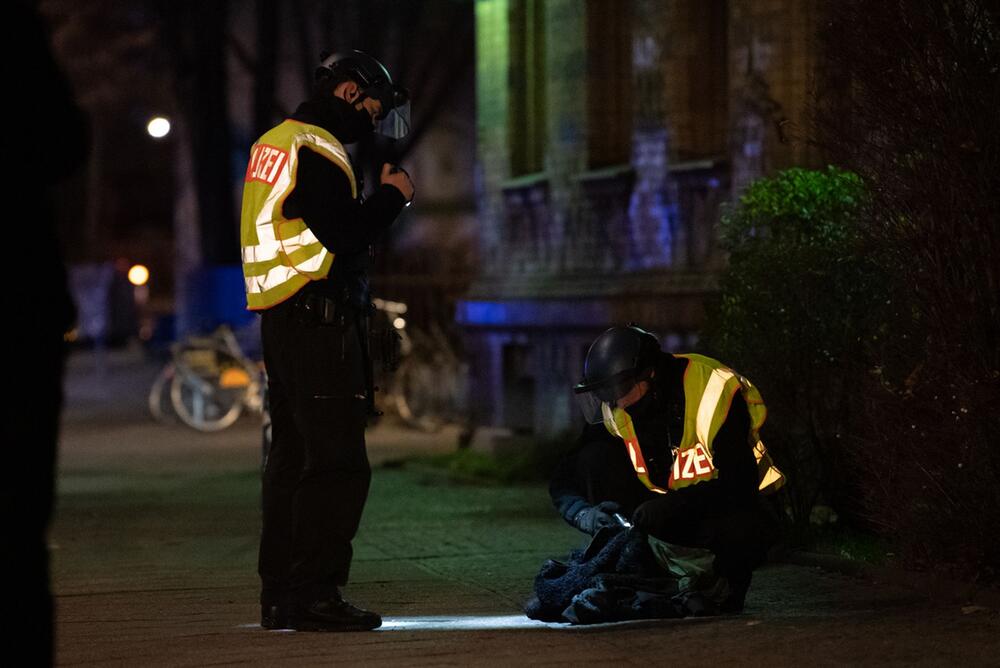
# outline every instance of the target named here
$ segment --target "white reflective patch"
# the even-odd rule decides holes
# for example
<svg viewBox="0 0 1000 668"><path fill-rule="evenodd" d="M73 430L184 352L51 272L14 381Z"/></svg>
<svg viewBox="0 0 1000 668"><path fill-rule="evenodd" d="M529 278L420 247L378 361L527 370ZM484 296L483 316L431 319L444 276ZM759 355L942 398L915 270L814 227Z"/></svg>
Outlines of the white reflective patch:
<svg viewBox="0 0 1000 668"><path fill-rule="evenodd" d="M317 237L308 228L299 234L280 241L285 250L286 254L290 254L302 247L309 245L318 241Z"/></svg>
<svg viewBox="0 0 1000 668"><path fill-rule="evenodd" d="M263 292L280 284L301 273L309 273L319 271L329 252L323 247L317 254L305 260L294 267L280 265L273 267L264 275L250 277L246 279L247 292ZM292 238L297 242L305 241L312 243L318 241L311 231L307 230ZM249 261L262 261L256 255L256 250L262 246L258 246L244 249L244 263L248 256L256 259ZM298 248L285 250L288 254ZM278 256L276 250L272 257Z"/></svg>
<svg viewBox="0 0 1000 668"><path fill-rule="evenodd" d="M696 423L696 435L701 443L708 444L712 420L728 381L734 377L733 373L724 369L715 369L710 376L699 405Z"/></svg>
<svg viewBox="0 0 1000 668"><path fill-rule="evenodd" d="M246 277L245 282L247 292L263 292L289 280L299 274L318 271L329 252L324 248L317 254L293 267L278 265L268 270L265 274L256 276Z"/></svg>
<svg viewBox="0 0 1000 668"><path fill-rule="evenodd" d="M242 259L244 264L268 261L272 260L277 256L280 246L276 241L271 242L261 243L254 246L250 246L242 248Z"/></svg>
<svg viewBox="0 0 1000 668"><path fill-rule="evenodd" d="M614 435L620 438L623 438L621 433L618 428L612 408L608 402L601 402L601 412L605 422L610 428Z"/></svg>
<svg viewBox="0 0 1000 668"><path fill-rule="evenodd" d="M320 252L308 259L298 264L295 268L302 273L309 273L318 271L327 255L328 251L324 248Z"/></svg>
<svg viewBox="0 0 1000 668"><path fill-rule="evenodd" d="M328 151L334 155L349 166L350 163L348 155L344 149L333 144L318 135L309 133L305 133L297 136L308 140L309 143L312 143Z"/></svg>
<svg viewBox="0 0 1000 668"><path fill-rule="evenodd" d="M760 462L762 460L766 450L761 440L757 440L757 441L753 449L755 457L756 462Z"/></svg>
<svg viewBox="0 0 1000 668"><path fill-rule="evenodd" d="M643 467L638 464L637 455L635 448L631 442L626 443L628 451L633 467L637 473L641 474L646 472L644 467Z"/></svg>
<svg viewBox="0 0 1000 668"><path fill-rule="evenodd" d="M275 182L256 219L255 223L258 239L258 245L266 249L274 249L274 254L270 257L262 257L263 254L258 254L258 261L265 261L277 256L277 251L275 234L273 222L274 216L274 208L277 202L285 193L291 185L291 175L297 162L297 146L293 146L289 158L285 163L280 174Z"/></svg>
<svg viewBox="0 0 1000 668"><path fill-rule="evenodd" d="M242 249L242 259L244 264L269 261L277 257L281 245L276 241L273 242L261 243L254 246L249 246Z"/></svg>
<svg viewBox="0 0 1000 668"><path fill-rule="evenodd" d="M783 479L783 475L779 470L772 466L773 467L769 467L763 479L759 485L759 490L763 490L774 484L775 484Z"/></svg>
<svg viewBox="0 0 1000 668"><path fill-rule="evenodd" d="M248 292L263 292L287 281L299 273L293 268L280 265L271 269L264 275L252 277L248 278ZM253 289L249 289L252 283Z"/></svg>

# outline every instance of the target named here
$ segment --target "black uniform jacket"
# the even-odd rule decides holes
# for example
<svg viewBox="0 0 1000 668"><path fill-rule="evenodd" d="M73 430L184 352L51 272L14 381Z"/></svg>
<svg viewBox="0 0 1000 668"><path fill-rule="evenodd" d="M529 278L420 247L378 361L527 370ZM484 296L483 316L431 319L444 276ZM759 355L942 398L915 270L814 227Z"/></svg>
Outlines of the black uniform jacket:
<svg viewBox="0 0 1000 668"><path fill-rule="evenodd" d="M663 496L647 489L638 481L623 441L607 431L603 424L585 426L574 449L557 466L550 485L550 494L556 508L569 523L582 508L604 501L617 501L629 515L641 502ZM670 492L683 498L684 506L697 507L701 513L712 514L753 503L757 494L758 478L756 463L748 438L750 419L746 404L738 392L732 402L728 416L713 442L713 462L719 477ZM683 390L683 377L688 360L661 352L652 383L652 390L636 407L627 409L633 419L642 452L654 484L665 488L673 462L671 446L675 447L681 443L685 402ZM614 464L596 472L581 468L579 459L587 449L607 448L606 454ZM629 476L634 480L612 480L602 488L618 490L619 498L588 498L588 491L596 488L586 480L592 475L617 477Z"/></svg>

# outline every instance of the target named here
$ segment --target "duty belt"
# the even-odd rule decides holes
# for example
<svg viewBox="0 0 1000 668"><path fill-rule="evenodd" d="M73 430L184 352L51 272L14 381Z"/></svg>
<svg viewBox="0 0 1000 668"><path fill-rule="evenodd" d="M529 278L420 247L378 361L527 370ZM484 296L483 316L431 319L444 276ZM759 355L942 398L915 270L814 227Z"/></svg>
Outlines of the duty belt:
<svg viewBox="0 0 1000 668"><path fill-rule="evenodd" d="M347 336L347 327L354 326L360 348L365 386L366 411L369 416L376 417L383 414L375 408L374 394L377 389L374 385L374 371L372 367L369 332L369 316L375 305L369 305L368 312L361 311L351 304L346 289L339 300L326 295L313 292L302 291L292 299L292 303L297 318L306 325L319 326L333 326L343 331L343 335Z"/></svg>
<svg viewBox="0 0 1000 668"><path fill-rule="evenodd" d="M346 298L338 299L325 295L312 292L303 292L294 298L294 308L298 318L305 324L343 327L350 322L355 320L358 313L348 302Z"/></svg>

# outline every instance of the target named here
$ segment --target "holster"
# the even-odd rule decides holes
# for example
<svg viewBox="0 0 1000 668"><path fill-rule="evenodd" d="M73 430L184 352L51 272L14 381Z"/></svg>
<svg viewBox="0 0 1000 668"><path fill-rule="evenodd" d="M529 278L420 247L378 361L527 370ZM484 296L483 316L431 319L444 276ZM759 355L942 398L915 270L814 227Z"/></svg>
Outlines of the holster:
<svg viewBox="0 0 1000 668"><path fill-rule="evenodd" d="M394 328L384 328L371 331L371 345L373 362L377 361L381 363L382 370L386 373L393 373L399 368L401 361L402 338Z"/></svg>
<svg viewBox="0 0 1000 668"><path fill-rule="evenodd" d="M296 316L303 324L319 326L334 326L343 327L352 321L354 314L354 310L349 304L346 297L339 299L317 293L303 292L295 297L294 305Z"/></svg>
<svg viewBox="0 0 1000 668"><path fill-rule="evenodd" d="M380 362L384 373L392 373L398 368L401 360L401 345L402 339L394 329L385 328L371 331L371 317L377 309L371 304L367 312L362 316L357 318L358 334L362 349L366 386L366 394L368 401L368 412L371 416L376 417L382 414L375 406L374 394L378 389L374 384L374 365L376 361Z"/></svg>

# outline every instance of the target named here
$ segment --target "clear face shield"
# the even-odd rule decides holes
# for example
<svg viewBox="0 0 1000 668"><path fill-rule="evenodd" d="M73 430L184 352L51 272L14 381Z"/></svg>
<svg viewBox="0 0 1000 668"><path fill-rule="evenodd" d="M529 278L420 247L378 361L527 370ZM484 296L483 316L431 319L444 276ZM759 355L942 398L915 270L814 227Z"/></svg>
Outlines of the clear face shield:
<svg viewBox="0 0 1000 668"><path fill-rule="evenodd" d="M585 420L591 424L598 424L604 422L606 416L610 415L618 400L627 395L633 390L639 380L632 372L624 375L620 375L602 383L590 384L583 382L574 387L575 396Z"/></svg>
<svg viewBox="0 0 1000 668"><path fill-rule="evenodd" d="M604 406L607 406L609 411L613 407L613 403L602 402L592 391L576 394L577 403L587 423L592 424L599 424L604 422Z"/></svg>
<svg viewBox="0 0 1000 668"><path fill-rule="evenodd" d="M405 88L390 84L381 84L366 89L361 93L379 101L383 110L381 117L374 122L374 132L393 139L403 138L410 131L410 100L408 92Z"/></svg>

